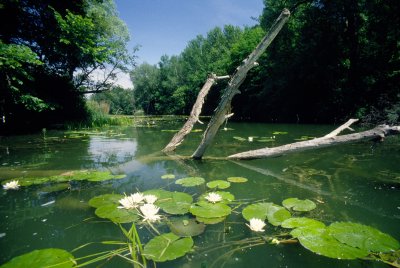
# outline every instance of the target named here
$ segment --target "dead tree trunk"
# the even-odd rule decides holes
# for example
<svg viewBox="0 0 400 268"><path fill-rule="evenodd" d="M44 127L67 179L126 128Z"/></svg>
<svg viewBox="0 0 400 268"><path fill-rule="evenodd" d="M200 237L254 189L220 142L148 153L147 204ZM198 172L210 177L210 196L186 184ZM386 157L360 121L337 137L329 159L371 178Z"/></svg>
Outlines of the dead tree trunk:
<svg viewBox="0 0 400 268"><path fill-rule="evenodd" d="M386 136L398 134L400 133L400 126L396 126L380 125L373 129L362 132L346 135L336 136L341 131L350 126L348 125L358 120L350 119L348 122L326 136L310 140L292 143L272 148L264 148L240 153L228 156L228 159L246 160L279 156L284 154L318 148L331 146L339 144L370 139L382 139Z"/></svg>
<svg viewBox="0 0 400 268"><path fill-rule="evenodd" d="M214 83L218 80L225 79L229 78L229 76L219 76L219 77L214 74L210 74L198 95L195 103L193 106L192 110L188 119L180 131L176 133L169 143L162 151L165 152L171 152L175 150L183 141L186 135L189 134L193 127L196 122L199 121L199 116L201 112L205 99L210 89Z"/></svg>
<svg viewBox="0 0 400 268"><path fill-rule="evenodd" d="M218 106L203 135L202 140L195 152L193 153L192 158L197 159L201 159L205 151L213 139L219 128L225 120L231 109L231 101L236 94L241 93L238 89L243 82L249 70L257 65L256 61L271 43L288 19L290 15L290 11L288 9L284 9L267 34L254 50L242 63L237 69L235 73L230 80L227 87L223 93L221 101Z"/></svg>

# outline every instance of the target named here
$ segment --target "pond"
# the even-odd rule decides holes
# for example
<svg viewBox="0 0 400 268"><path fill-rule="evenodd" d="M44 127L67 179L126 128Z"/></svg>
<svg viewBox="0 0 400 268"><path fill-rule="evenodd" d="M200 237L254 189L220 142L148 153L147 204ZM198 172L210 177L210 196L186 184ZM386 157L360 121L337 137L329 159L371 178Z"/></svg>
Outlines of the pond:
<svg viewBox="0 0 400 268"><path fill-rule="evenodd" d="M246 161L227 161L220 158L231 154L261 147L272 147L308 138L322 136L338 126L322 125L300 125L245 123L229 123L219 131L213 144L206 153L206 158L200 161L165 156L160 151L184 122L174 117L141 119L130 126L76 131L44 131L35 135L4 137L0 138L0 181L18 179L21 186L18 190L0 190L0 265L15 257L38 249L57 248L72 252L79 265L97 256L81 260L80 257L122 247L101 241L127 241L119 225L95 214L96 209L87 203L94 197L105 194L128 195L153 189L182 192L196 201L210 192L229 192L235 199L228 205L230 212L219 223L202 225L205 231L191 238L195 246L185 256L163 262L157 262L157 267L343 267L388 267L383 263L357 259L347 260L326 257L308 250L298 243L275 243L284 240L279 235L292 231L272 224L266 220L265 232L254 232L249 229L247 220L242 216L242 210L251 204L275 203L280 210L283 200L290 198L308 199L317 206L309 212L300 212L288 208L292 216L312 218L328 225L335 222L352 222L373 227L395 239L400 240L400 137L389 137L382 143L362 142L301 152L274 158ZM157 235L156 230L161 233L168 233L178 221L187 224L196 212L192 209L183 219L166 213L161 204L161 219L148 224L140 219L136 221L137 232L144 246ZM180 155L191 155L200 141L205 125L196 125L195 129L177 150ZM126 256L114 256L90 265L88 267L132 267ZM72 179L90 170L109 171L117 178L101 179ZM205 183L191 187L175 183L181 178L202 177ZM246 182L239 183L232 179L228 188L215 190L219 182L208 183L215 180L226 180L231 177L247 178ZM41 181L28 186L23 186L24 180ZM274 241L266 240L263 235L277 237ZM127 231L133 224L121 223ZM150 261L146 261L149 268L154 264ZM60 175L67 177L64 181L59 179ZM42 178L59 178L53 180Z"/></svg>

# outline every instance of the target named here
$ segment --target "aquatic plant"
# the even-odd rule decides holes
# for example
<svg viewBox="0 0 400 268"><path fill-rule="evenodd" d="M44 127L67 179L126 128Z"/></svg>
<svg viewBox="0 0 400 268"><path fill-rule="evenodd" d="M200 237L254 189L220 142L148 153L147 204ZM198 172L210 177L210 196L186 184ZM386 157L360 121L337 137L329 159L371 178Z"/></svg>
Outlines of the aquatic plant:
<svg viewBox="0 0 400 268"><path fill-rule="evenodd" d="M15 190L19 189L20 185L18 180L14 180L7 182L4 184L3 185L3 189L6 190Z"/></svg>
<svg viewBox="0 0 400 268"><path fill-rule="evenodd" d="M309 199L288 198L282 201L283 206L268 202L259 202L245 203L241 201L235 201L235 195L225 191L203 192L194 199L189 193L168 191L161 189L154 189L125 195L117 194L105 194L93 197L88 202L97 217L110 220L118 226L126 239L125 241L104 241L100 244L113 245L117 248L78 258L71 254L94 243L85 244L70 252L60 249L50 249L36 250L14 258L0 267L26 266L28 260L34 256L38 266L73 267L81 267L108 260L113 257L120 257L136 267L155 267L157 262L163 262L177 259L189 254L201 254L224 248L226 252L214 260L211 267L215 267L236 252L262 245L281 245L289 243L297 243L312 252L326 257L340 259L360 259L381 261L399 268L396 256L399 255L400 243L391 236L372 227L357 223L339 221L328 225L318 220L307 217L293 217L289 210L293 210L295 215L304 215L317 208L316 204ZM227 223L226 219L232 214L241 213L244 219L241 223L256 234L239 240L233 237L222 244L216 244L210 247L196 246L192 237L202 234L210 224ZM149 230L144 244L137 231L137 226L145 227ZM195 185L201 181L198 177L190 177L183 181L182 185ZM131 224L128 230L123 226L127 223ZM229 226L223 229L229 233Z"/></svg>

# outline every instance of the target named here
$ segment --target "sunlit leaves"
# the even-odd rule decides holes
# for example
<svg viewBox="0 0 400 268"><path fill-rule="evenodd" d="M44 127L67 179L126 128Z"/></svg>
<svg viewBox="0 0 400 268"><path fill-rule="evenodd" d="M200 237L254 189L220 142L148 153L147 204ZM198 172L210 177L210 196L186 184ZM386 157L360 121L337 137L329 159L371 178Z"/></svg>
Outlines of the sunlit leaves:
<svg viewBox="0 0 400 268"><path fill-rule="evenodd" d="M179 179L174 183L181 185L185 187L192 187L200 185L205 183L205 179L201 177L188 177L180 179Z"/></svg>
<svg viewBox="0 0 400 268"><path fill-rule="evenodd" d="M169 196L164 195L163 198L157 200L156 203L159 207L167 213L172 214L185 214L189 212L189 209L193 201L193 200L192 196L186 193L178 192L170 192Z"/></svg>
<svg viewBox="0 0 400 268"><path fill-rule="evenodd" d="M232 183L243 183L248 181L248 179L243 177L228 177L227 180L228 181Z"/></svg>
<svg viewBox="0 0 400 268"><path fill-rule="evenodd" d="M161 176L161 179L175 179L175 175L173 174L165 174Z"/></svg>
<svg viewBox="0 0 400 268"><path fill-rule="evenodd" d="M288 209L292 209L295 211L301 211L303 212L310 211L316 208L316 204L312 201L308 199L304 200L301 200L297 198L290 198L286 199L282 202L283 206L287 208Z"/></svg>
<svg viewBox="0 0 400 268"><path fill-rule="evenodd" d="M66 268L75 266L74 261L74 257L68 252L62 249L54 248L49 248L47 249L35 250L25 254L15 257L8 262L0 266L1 268L24 267L53 267Z"/></svg>
<svg viewBox="0 0 400 268"><path fill-rule="evenodd" d="M215 180L208 182L206 185L207 187L212 189L215 188L221 189L225 189L230 187L230 183L228 181L220 180Z"/></svg>
<svg viewBox="0 0 400 268"><path fill-rule="evenodd" d="M291 217L290 212L283 207L276 205L272 203L257 203L246 206L242 211L242 214L245 219L249 221L252 218L256 218L264 220L267 219L269 223L275 226L279 226L283 221Z"/></svg>
<svg viewBox="0 0 400 268"><path fill-rule="evenodd" d="M200 201L190 206L190 211L193 215L198 216L204 218L218 218L227 216L231 213L231 209L228 205L221 203L215 203L215 204L204 201Z"/></svg>
<svg viewBox="0 0 400 268"><path fill-rule="evenodd" d="M398 250L400 246L399 242L388 234L383 233L376 229L372 227L356 223L348 222L336 222L331 224L328 228L330 234L342 243L346 244L350 246L355 247L374 252L388 252Z"/></svg>
<svg viewBox="0 0 400 268"><path fill-rule="evenodd" d="M119 223L126 223L138 221L140 217L139 216L137 210L118 208L118 205L114 204L107 204L109 205L105 205L98 207L95 211L95 213L98 217L111 220L112 222Z"/></svg>
<svg viewBox="0 0 400 268"><path fill-rule="evenodd" d="M324 228L325 226L325 224L319 221L312 219L304 217L296 217L292 218L289 218L282 222L281 226L284 228L292 228L305 227L320 228Z"/></svg>
<svg viewBox="0 0 400 268"><path fill-rule="evenodd" d="M155 237L152 239L145 245L143 254L147 259L152 260L158 262L164 262L169 260L173 260L183 256L192 249L194 243L192 237L186 237L182 238L172 233L167 233Z"/></svg>
<svg viewBox="0 0 400 268"><path fill-rule="evenodd" d="M123 198L125 196L118 194L106 194L102 195L96 196L90 199L88 203L89 203L89 205L95 208L97 208L101 206L112 204L119 204L119 200Z"/></svg>

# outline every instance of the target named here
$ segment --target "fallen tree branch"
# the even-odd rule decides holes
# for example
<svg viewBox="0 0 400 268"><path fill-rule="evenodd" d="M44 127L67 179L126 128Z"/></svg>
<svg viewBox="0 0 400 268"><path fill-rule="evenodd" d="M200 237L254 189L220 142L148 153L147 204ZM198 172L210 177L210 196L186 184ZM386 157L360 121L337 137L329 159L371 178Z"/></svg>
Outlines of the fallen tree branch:
<svg viewBox="0 0 400 268"><path fill-rule="evenodd" d="M350 129L350 125L358 121L360 119L349 119L345 124L341 125L341 126L330 133L324 136L325 138L337 136L339 133L346 129L348 129L352 131L354 131L351 127Z"/></svg>
<svg viewBox="0 0 400 268"><path fill-rule="evenodd" d="M199 115L200 115L205 98L213 84L218 80L226 79L231 77L229 75L223 76L217 76L214 74L210 74L198 95L195 103L192 108L192 110L188 119L184 125L178 133L176 133L168 144L162 151L165 152L171 152L175 150L183 141L186 135L189 134L193 127L196 122L203 123L199 119Z"/></svg>
<svg viewBox="0 0 400 268"><path fill-rule="evenodd" d="M238 89L245 79L249 70L256 66L256 62L261 55L272 42L287 21L290 15L290 11L288 9L284 9L272 26L269 31L253 51L242 63L238 68L230 80L227 87L222 95L221 100L203 135L202 141L192 156L195 159L201 159L207 148L212 141L219 128L226 119L226 115L231 114L231 102L234 96L240 92Z"/></svg>
<svg viewBox="0 0 400 268"><path fill-rule="evenodd" d="M337 136L329 135L333 133L331 133L326 136L305 141L297 142L276 147L272 148L264 148L240 153L228 156L228 159L237 159L246 160L263 158L279 156L284 154L308 150L318 148L331 146L339 144L370 139L382 139L386 136L400 134L400 126L396 126L380 125L373 129L357 133L345 135ZM339 128L345 129L341 127Z"/></svg>

